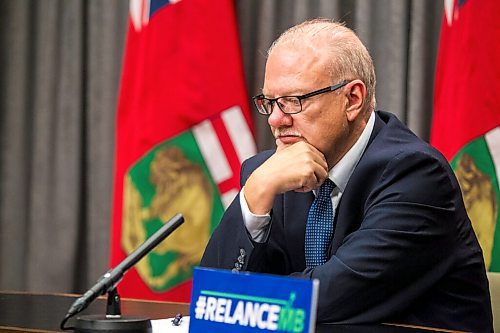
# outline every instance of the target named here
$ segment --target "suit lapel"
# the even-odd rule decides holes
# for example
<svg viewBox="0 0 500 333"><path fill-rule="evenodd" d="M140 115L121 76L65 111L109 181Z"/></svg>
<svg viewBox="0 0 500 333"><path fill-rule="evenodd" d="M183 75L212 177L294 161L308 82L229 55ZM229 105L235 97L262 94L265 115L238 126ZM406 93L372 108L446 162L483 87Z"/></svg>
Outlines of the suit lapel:
<svg viewBox="0 0 500 333"><path fill-rule="evenodd" d="M344 192L335 210L335 231L334 236L329 248L329 256L335 254L347 235L360 226L356 223L360 223L363 217L363 212L359 205L361 199L359 196L359 188L353 188L353 183L357 182L356 170L363 162L363 160L369 152L370 145L371 145L379 133L384 127L386 125L385 120L380 116L385 116L379 112L375 112L375 124L367 146L360 160L347 184Z"/></svg>

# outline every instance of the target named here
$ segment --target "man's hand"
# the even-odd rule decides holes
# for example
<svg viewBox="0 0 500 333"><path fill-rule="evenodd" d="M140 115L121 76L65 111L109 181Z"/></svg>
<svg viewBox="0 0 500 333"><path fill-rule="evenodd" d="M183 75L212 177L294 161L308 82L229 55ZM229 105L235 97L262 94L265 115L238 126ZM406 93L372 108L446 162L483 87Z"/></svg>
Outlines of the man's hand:
<svg viewBox="0 0 500 333"><path fill-rule="evenodd" d="M281 193L292 190L303 192L307 192L317 188L324 182L328 175L328 166L324 155L314 147L306 142L301 141L291 145L280 149L272 156L251 174L246 183L244 192L246 201L251 212L255 214L266 214L271 210L275 196Z"/></svg>

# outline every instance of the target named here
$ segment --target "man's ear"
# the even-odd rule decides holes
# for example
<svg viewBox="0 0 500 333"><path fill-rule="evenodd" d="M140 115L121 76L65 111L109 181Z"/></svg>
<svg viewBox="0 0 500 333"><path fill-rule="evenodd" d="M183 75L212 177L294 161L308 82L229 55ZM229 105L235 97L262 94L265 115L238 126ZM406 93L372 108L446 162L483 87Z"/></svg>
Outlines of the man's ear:
<svg viewBox="0 0 500 333"><path fill-rule="evenodd" d="M354 80L346 86L347 107L346 109L347 119L352 122L356 119L363 109L366 93L366 87L364 83L360 80Z"/></svg>

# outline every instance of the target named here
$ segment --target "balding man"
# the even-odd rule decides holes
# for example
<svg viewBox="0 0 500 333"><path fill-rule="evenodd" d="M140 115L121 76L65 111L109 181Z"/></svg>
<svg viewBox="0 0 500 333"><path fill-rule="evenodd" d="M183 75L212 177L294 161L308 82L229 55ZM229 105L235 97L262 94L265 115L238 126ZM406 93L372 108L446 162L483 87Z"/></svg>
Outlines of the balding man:
<svg viewBox="0 0 500 333"><path fill-rule="evenodd" d="M268 123L276 139L276 150L262 152L243 163L241 174L242 191L228 209L209 242L201 262L202 266L286 275L319 279L320 285L317 318L319 322L354 323L370 323L393 322L480 332L492 331L491 305L482 254L463 203L459 186L453 172L442 155L416 136L392 114L375 110L375 70L370 55L355 33L341 24L328 20L320 19L305 22L285 31L269 49L262 94L254 97L257 110L268 117Z"/></svg>

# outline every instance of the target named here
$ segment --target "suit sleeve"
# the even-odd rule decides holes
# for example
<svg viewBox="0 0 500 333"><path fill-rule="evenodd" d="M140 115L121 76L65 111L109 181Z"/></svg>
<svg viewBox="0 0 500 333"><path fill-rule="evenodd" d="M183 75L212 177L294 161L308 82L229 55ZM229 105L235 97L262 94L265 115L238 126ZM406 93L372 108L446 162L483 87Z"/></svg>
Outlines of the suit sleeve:
<svg viewBox="0 0 500 333"><path fill-rule="evenodd" d="M348 235L334 254L326 264L293 275L320 279L320 285L318 309L318 321L323 322L377 322L384 318L393 318L438 282L452 265L457 223L457 188L445 166L434 157L421 153L410 153L397 156L389 162L370 193L364 207L364 215L359 228Z"/></svg>
<svg viewBox="0 0 500 333"><path fill-rule="evenodd" d="M244 223L240 203L239 193L226 211L218 226L215 230L208 243L199 266L225 269L238 270L246 270L250 261L255 260L255 263L250 263L253 271L266 271L265 267L267 263L266 259L260 255L267 249L267 242L261 243L254 242L248 232ZM271 150L258 155L242 164L240 181L240 185L243 186L252 171L273 154ZM254 259L259 257L259 260Z"/></svg>

